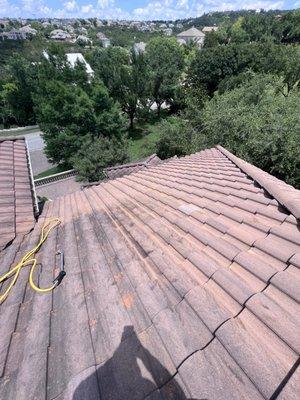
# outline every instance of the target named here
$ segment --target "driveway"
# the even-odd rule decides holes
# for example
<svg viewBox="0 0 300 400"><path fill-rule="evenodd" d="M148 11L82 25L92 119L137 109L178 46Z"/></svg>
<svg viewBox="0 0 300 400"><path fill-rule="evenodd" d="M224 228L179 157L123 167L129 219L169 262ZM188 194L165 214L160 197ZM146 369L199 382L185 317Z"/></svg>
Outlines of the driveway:
<svg viewBox="0 0 300 400"><path fill-rule="evenodd" d="M31 163L34 177L35 176L49 169L54 167L56 165L49 163L44 153L44 149L45 145L44 141L42 137L42 132L35 132L33 133L25 134L26 139L30 156Z"/></svg>
<svg viewBox="0 0 300 400"><path fill-rule="evenodd" d="M30 152L33 151L43 150L45 146L45 144L41 136L42 132L34 132L36 133L31 133L23 135L26 137L28 148Z"/></svg>

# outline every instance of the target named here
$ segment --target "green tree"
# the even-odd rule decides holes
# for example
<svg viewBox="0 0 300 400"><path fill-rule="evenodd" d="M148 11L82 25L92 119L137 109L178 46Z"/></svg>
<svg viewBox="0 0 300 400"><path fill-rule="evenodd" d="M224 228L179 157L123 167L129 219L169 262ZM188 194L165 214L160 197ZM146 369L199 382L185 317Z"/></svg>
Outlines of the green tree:
<svg viewBox="0 0 300 400"><path fill-rule="evenodd" d="M283 76L290 88L300 79L300 49L293 46L286 46L270 44L253 43L251 44L238 44L222 45L212 48L207 48L198 53L192 63L188 73L188 81L191 86L200 87L204 85L207 89L209 94L212 95L222 81L245 71L251 69L255 72L271 73Z"/></svg>
<svg viewBox="0 0 300 400"><path fill-rule="evenodd" d="M240 43L249 42L250 40L250 38L248 34L243 27L244 22L245 18L243 17L239 17L235 23L231 26L230 33L231 42L236 43Z"/></svg>
<svg viewBox="0 0 300 400"><path fill-rule="evenodd" d="M180 84L180 78L184 68L184 55L182 47L177 42L175 38L155 38L150 41L146 47L147 53L147 61L149 68L151 87L151 97L156 104L158 113L159 116L160 114L161 105L165 102L172 102L176 89Z"/></svg>
<svg viewBox="0 0 300 400"><path fill-rule="evenodd" d="M108 89L110 95L115 99L119 99L121 95L122 76L124 67L125 66L129 65L130 56L128 51L120 47L114 46L110 46L107 48L98 48L92 53L91 60L91 64L95 72L96 76L100 78Z"/></svg>
<svg viewBox="0 0 300 400"><path fill-rule="evenodd" d="M299 9L288 13L287 14L283 16L281 23L283 32L282 33L282 41L286 43L300 43L300 11Z"/></svg>
<svg viewBox="0 0 300 400"><path fill-rule="evenodd" d="M204 48L210 48L215 47L219 45L219 37L217 32L213 31L206 33L204 40Z"/></svg>
<svg viewBox="0 0 300 400"><path fill-rule="evenodd" d="M144 54L140 53L136 54L133 50L131 54L130 64L123 67L121 78L122 82L121 87L121 92L120 96L119 101L123 110L128 114L130 121L130 128L133 129L133 121L137 113L139 107L146 108L149 95L149 75L146 60Z"/></svg>
<svg viewBox="0 0 300 400"><path fill-rule="evenodd" d="M51 162L66 164L70 167L72 164L71 159L79 150L86 141L87 136L98 137L102 136L107 137L115 137L121 140L124 134L123 130L124 122L121 116L120 111L114 102L109 96L105 87L101 84L94 84L89 92L85 91L80 87L58 81L49 81L44 86L44 90L35 97L36 105L37 119L41 128L44 133L44 137L46 144L46 153Z"/></svg>
<svg viewBox="0 0 300 400"><path fill-rule="evenodd" d="M133 128L133 122L139 107L146 107L147 102L149 95L149 74L146 60L144 54L140 53L136 54L134 51L128 52L121 48L115 47L110 47L106 49L96 50L92 57L93 65L98 76L101 78L108 89L111 96L120 103L122 110L128 115L130 122L130 127Z"/></svg>
<svg viewBox="0 0 300 400"><path fill-rule="evenodd" d="M298 86L289 91L283 79L275 76L258 74L253 76L245 82L234 89L221 95L216 94L211 101L207 102L202 114L202 134L205 139L204 147L209 147L220 144L236 154L279 178L299 187L300 183L300 157L299 153L300 135L300 95Z"/></svg>
<svg viewBox="0 0 300 400"><path fill-rule="evenodd" d="M9 128L10 126L10 122L13 121L13 117L11 113L11 108L9 107L8 100L10 91L11 92L15 92L16 88L14 84L7 83L2 86L2 90L0 90L0 119L2 124L4 128Z"/></svg>
<svg viewBox="0 0 300 400"><path fill-rule="evenodd" d="M85 138L85 141L77 153L72 159L72 164L78 173L79 180L86 180L90 182L94 182L104 178L105 177L103 172L104 168L118 164L121 164L128 161L127 144L126 140L124 138L118 139L115 137L109 138L101 135L97 138L89 136Z"/></svg>
<svg viewBox="0 0 300 400"><path fill-rule="evenodd" d="M17 125L22 126L33 124L35 123L35 116L33 108L33 100L34 82L33 69L29 62L28 62L22 57L16 54L9 61L7 66L8 72L8 81L4 86L4 90L2 93L2 97L7 109L9 109L9 113Z"/></svg>
<svg viewBox="0 0 300 400"><path fill-rule="evenodd" d="M192 153L197 138L201 139L201 138L188 123L186 120L177 116L173 116L163 121L159 125L161 136L156 146L156 153L160 158L164 159L175 156L183 156Z"/></svg>

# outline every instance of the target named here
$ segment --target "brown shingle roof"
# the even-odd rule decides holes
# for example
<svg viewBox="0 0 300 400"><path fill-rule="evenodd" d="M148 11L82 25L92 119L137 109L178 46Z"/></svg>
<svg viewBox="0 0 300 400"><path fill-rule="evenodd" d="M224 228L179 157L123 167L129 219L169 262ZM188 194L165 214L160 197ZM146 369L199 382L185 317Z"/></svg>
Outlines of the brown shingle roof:
<svg viewBox="0 0 300 400"><path fill-rule="evenodd" d="M21 137L9 139L0 139L0 250L4 247L19 234L27 233L34 225L34 204L32 192L32 177L30 171L25 139Z"/></svg>
<svg viewBox="0 0 300 400"><path fill-rule="evenodd" d="M203 151L194 155L170 161L60 198L47 204L32 234L8 247L1 255L0 266L6 269L36 242L42 224L48 217L59 216L63 222L57 233L50 235L38 259L44 265L39 284L48 284L59 261L55 256L56 250L64 250L67 276L52 295L37 295L26 285L29 271L23 270L20 280L0 310L0 325L2 329L0 340L0 398L37 399L141 399L153 400L178 399L264 399L269 398L296 399L299 392L296 367L299 359L299 299L300 233L295 216L232 161L233 155L220 148Z"/></svg>

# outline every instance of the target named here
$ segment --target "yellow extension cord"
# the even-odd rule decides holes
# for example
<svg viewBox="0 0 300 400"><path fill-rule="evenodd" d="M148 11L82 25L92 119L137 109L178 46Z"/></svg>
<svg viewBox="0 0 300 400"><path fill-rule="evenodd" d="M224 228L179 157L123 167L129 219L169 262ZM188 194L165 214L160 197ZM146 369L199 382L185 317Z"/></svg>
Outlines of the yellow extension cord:
<svg viewBox="0 0 300 400"><path fill-rule="evenodd" d="M46 293L51 291L58 285L55 283L51 286L47 288L40 288L34 283L33 279L33 275L37 262L35 255L39 250L53 229L60 225L61 220L57 218L52 218L45 223L42 228L39 242L34 248L25 254L25 255L17 265L11 269L6 273L0 277L0 283L1 283L8 279L14 277L3 294L0 295L0 305L7 298L12 288L16 282L20 273L21 269L26 266L32 264L29 277L29 282L32 289L40 293Z"/></svg>

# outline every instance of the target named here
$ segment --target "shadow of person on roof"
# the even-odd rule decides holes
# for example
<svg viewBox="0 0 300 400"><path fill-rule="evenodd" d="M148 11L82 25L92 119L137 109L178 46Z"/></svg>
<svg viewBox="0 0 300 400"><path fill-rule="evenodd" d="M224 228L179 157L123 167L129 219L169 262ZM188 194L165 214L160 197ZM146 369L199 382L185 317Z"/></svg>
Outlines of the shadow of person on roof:
<svg viewBox="0 0 300 400"><path fill-rule="evenodd" d="M173 378L168 371L142 344L133 327L134 326L124 326L121 342L111 358L103 364L97 368L97 371L79 384L74 393L72 400L94 400L98 399L105 400L139 400L143 399L152 400L198 400L187 397L178 382ZM158 388L161 388L159 392ZM101 394L99 395L99 389Z"/></svg>

